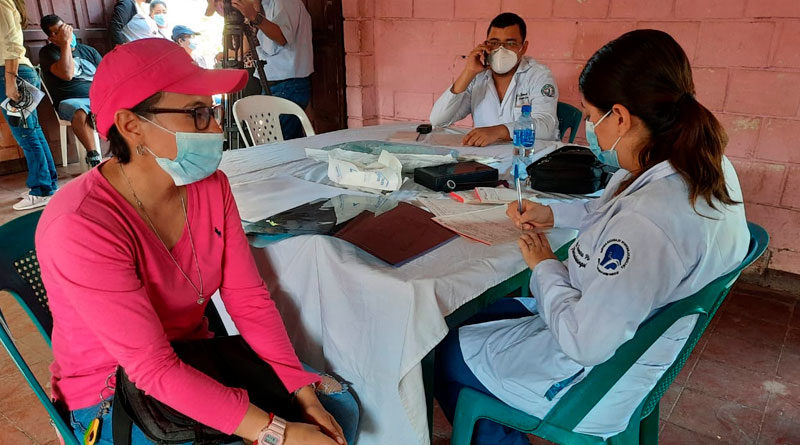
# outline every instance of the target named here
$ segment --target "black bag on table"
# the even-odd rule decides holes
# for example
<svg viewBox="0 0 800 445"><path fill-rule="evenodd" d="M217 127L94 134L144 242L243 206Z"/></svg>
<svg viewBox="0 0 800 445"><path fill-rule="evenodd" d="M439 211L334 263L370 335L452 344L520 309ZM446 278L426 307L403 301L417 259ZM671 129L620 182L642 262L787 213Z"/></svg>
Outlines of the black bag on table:
<svg viewBox="0 0 800 445"><path fill-rule="evenodd" d="M531 182L531 188L535 190L568 194L588 194L604 188L617 168L611 167L604 164L586 147L572 145L561 147L543 158L529 165L526 170Z"/></svg>
<svg viewBox="0 0 800 445"><path fill-rule="evenodd" d="M182 361L227 386L246 389L251 403L266 411L287 419L299 419L299 413L292 402L292 396L269 364L263 361L247 344L239 335L198 340L173 342L172 346ZM158 444L176 444L190 442L197 444L213 445L238 441L239 437L227 435L186 416L141 391L130 381L122 368L118 366L112 415L114 445L129 445L131 440L131 427L133 423L151 440Z"/></svg>

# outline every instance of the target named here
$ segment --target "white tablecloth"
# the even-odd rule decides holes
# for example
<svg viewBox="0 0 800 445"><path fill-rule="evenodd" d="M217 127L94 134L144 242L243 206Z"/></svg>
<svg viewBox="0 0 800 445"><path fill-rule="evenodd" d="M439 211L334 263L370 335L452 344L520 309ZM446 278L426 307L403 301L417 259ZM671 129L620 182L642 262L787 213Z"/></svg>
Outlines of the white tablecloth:
<svg viewBox="0 0 800 445"><path fill-rule="evenodd" d="M315 367L332 372L350 382L363 409L358 444L428 444L427 416L420 361L448 333L444 317L480 294L523 270L525 266L516 244L488 246L458 237L429 253L399 267L390 266L344 241L329 236L297 236L252 251L280 312L300 359ZM414 129L414 125L391 125L339 131L272 145L226 152L220 168L229 176L240 211L252 218L269 216L274 209L290 206L279 201L293 192L269 194L270 181L286 175L319 183L316 190L303 189L308 201L331 194L326 165L305 158L304 147L319 148L346 141L386 139L394 131ZM502 159L496 166L503 174L509 170L512 151L510 144L482 148L458 147L460 153L485 154ZM572 231L554 231L549 237L554 249L575 236ZM537 142L536 159L562 144Z"/></svg>

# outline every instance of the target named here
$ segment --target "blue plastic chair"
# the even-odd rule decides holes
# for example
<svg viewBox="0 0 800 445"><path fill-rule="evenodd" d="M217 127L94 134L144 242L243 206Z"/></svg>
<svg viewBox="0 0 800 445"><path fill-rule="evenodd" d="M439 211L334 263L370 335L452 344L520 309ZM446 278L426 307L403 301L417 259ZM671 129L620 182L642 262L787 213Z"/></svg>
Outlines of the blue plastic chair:
<svg viewBox="0 0 800 445"><path fill-rule="evenodd" d="M20 217L0 226L0 243L3 247L0 251L0 290L9 292L26 312L49 346L51 346L52 320L45 290L41 282L39 266L34 247L34 234L42 211L38 211ZM0 340L38 399L47 411L51 422L66 445L80 445L67 421L65 411L59 411L38 382L30 368L21 355L14 341L4 317L0 311Z"/></svg>
<svg viewBox="0 0 800 445"><path fill-rule="evenodd" d="M563 139L569 129L570 133L568 143L573 143L577 134L582 118L582 111L579 109L569 104L562 102L557 102L557 116L559 128L559 139Z"/></svg>
<svg viewBox="0 0 800 445"><path fill-rule="evenodd" d="M641 324L633 338L622 345L608 361L594 367L586 377L567 392L542 420L538 418L513 408L492 396L470 388L463 388L459 394L453 426L451 445L470 445L475 423L480 419L488 419L506 426L559 443L580 444L658 444L659 401L680 371L712 318L744 268L753 263L766 249L769 239L767 232L756 224L748 223L751 235L749 251L739 268L715 280L693 295L665 306L655 315ZM678 319L698 313L696 325L676 360L659 380L653 390L643 399L630 419L626 430L604 441L601 437L579 433L572 431L645 351Z"/></svg>

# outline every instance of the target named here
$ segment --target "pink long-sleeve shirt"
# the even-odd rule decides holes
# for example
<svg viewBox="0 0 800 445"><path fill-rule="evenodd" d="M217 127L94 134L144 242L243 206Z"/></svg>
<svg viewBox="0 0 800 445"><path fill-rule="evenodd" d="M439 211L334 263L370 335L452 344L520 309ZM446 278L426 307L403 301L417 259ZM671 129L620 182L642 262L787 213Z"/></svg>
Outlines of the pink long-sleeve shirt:
<svg viewBox="0 0 800 445"><path fill-rule="evenodd" d="M204 302L198 305L198 295L180 272L149 225L95 168L68 184L54 196L41 217L36 234L36 248L54 322L52 337L54 361L51 367L53 396L65 402L70 410L92 406L111 393L105 389L107 379L120 364L140 389L182 413L225 433L232 433L242 421L249 403L246 391L225 386L179 360L169 343L174 340L212 337L203 314L212 294L218 289L229 313L241 334L256 353L272 366L288 390L292 391L318 380L318 376L304 371L293 349L280 316L260 276L248 246L227 177L218 171L204 180L187 186L187 214L204 283ZM183 235L171 251L183 271L200 287L188 232L184 229Z"/></svg>

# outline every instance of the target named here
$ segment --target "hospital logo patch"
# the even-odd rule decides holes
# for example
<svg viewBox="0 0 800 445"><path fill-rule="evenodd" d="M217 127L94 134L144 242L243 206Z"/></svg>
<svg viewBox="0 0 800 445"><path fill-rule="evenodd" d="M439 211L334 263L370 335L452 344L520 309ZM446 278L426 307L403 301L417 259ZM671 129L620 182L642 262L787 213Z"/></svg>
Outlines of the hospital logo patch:
<svg viewBox="0 0 800 445"><path fill-rule="evenodd" d="M542 87L541 92L542 96L550 97L554 97L555 95L555 89L554 85L550 84L546 84Z"/></svg>
<svg viewBox="0 0 800 445"><path fill-rule="evenodd" d="M628 245L623 241L619 239L613 239L606 242L601 249L597 267L598 272L604 275L611 276L619 274L621 270L625 268L628 264L630 255Z"/></svg>

